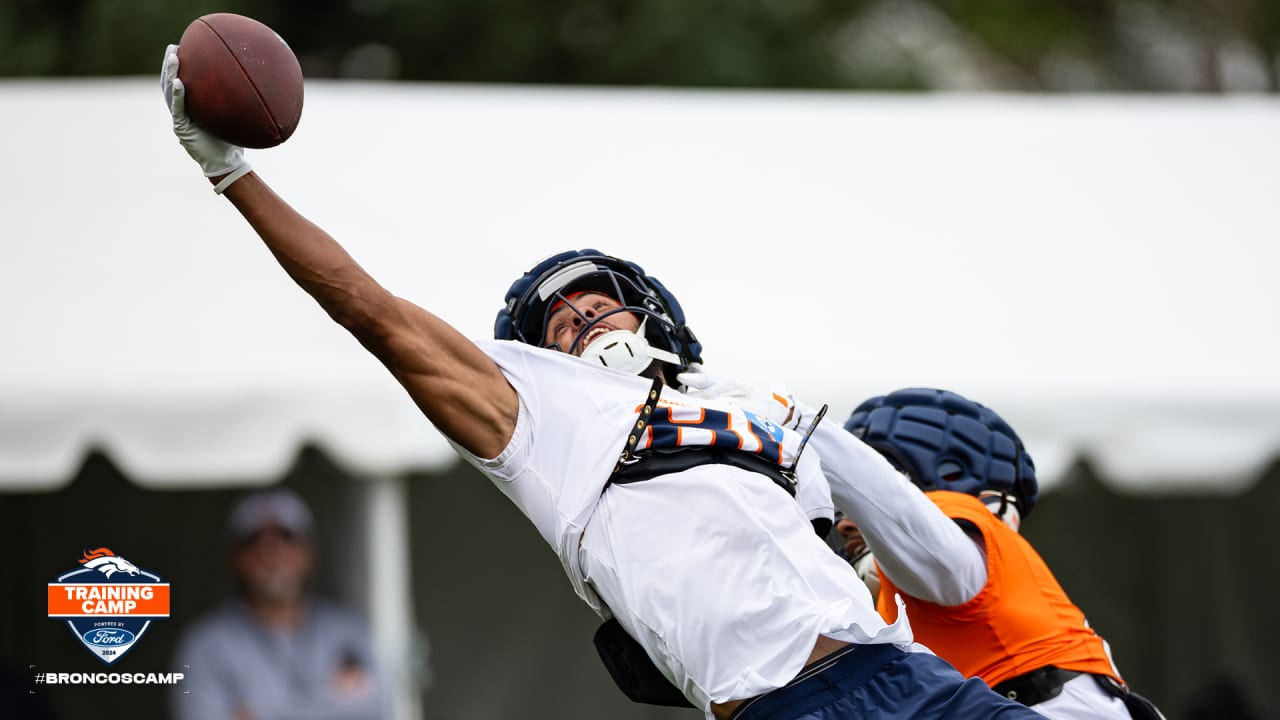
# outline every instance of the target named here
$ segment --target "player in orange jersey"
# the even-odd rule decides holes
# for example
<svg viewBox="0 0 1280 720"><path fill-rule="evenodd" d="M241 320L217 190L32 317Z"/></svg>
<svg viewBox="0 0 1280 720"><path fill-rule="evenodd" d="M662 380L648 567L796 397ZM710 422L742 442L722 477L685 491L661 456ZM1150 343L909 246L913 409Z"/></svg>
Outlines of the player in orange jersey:
<svg viewBox="0 0 1280 720"><path fill-rule="evenodd" d="M1038 491L1033 464L1013 430L991 410L949 391L914 388L871 399L858 406L843 429L818 424L808 446L818 455L836 507L847 516L836 525L846 541L844 552L877 600L877 610L891 623L904 611L918 640L967 676L981 678L1001 694L1033 708L1039 714L1060 720L1091 718L1158 720L1163 717L1150 702L1130 691L1111 660L1107 643L1089 627L1082 612L1072 603L1036 551L1017 532L1021 518L1033 510ZM677 377L695 395L729 401L788 427L808 424L815 412L783 391L759 389L694 365ZM868 463L867 445L903 472L892 481L859 471Z"/></svg>
<svg viewBox="0 0 1280 720"><path fill-rule="evenodd" d="M1111 659L1109 646L1088 624L1081 610L1071 602L1039 554L1018 532L1020 523L1035 507L1038 491L1034 466L1015 431L991 409L949 391L911 387L865 401L855 409L844 428L888 458L973 540L954 567L927 583L895 569L904 566L901 550L867 537L847 518L837 526L847 542L845 550L870 586L878 582L878 610L891 622L897 613L894 596L901 595L917 639L957 667L963 674L982 678L999 693L1024 703L1049 718L1160 718L1153 704L1130 691Z"/></svg>

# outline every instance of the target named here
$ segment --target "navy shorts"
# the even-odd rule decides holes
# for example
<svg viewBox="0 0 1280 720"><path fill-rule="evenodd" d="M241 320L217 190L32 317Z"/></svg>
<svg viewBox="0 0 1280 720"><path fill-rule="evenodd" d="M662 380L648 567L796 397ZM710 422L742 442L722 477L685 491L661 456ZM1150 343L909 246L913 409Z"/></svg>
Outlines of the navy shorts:
<svg viewBox="0 0 1280 720"><path fill-rule="evenodd" d="M732 720L842 720L858 718L877 718L981 720L987 718L1040 720L1044 718L1025 706L994 693L980 678L966 679L946 661L926 653L904 652L891 645L856 645L822 660L804 671L788 685L761 696L740 707L732 716Z"/></svg>

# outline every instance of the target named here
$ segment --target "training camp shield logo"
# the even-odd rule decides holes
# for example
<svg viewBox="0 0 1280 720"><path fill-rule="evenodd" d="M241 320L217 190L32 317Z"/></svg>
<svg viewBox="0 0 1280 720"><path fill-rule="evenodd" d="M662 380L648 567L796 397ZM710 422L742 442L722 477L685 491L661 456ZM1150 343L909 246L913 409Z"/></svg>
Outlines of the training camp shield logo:
<svg viewBox="0 0 1280 720"><path fill-rule="evenodd" d="M84 551L78 568L58 576L56 581L48 584L48 617L58 619L65 619L73 635L100 660L109 665L123 657L143 635L153 620L170 616L170 586L156 575L139 567L105 547Z"/></svg>

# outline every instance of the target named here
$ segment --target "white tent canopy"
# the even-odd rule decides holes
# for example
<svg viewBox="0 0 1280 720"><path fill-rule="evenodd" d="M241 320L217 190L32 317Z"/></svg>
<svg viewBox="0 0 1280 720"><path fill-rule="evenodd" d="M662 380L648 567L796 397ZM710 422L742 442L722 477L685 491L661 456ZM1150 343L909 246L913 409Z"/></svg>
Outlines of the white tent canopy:
<svg viewBox="0 0 1280 720"><path fill-rule="evenodd" d="M256 169L300 210L331 232L387 287L437 313L471 337L487 337L507 285L538 259L560 250L593 247L640 262L678 296L704 345L707 364L749 380L788 385L802 397L831 404L830 421L841 422L860 399L912 384L950 388L997 408L1022 434L1048 486L1082 454L1094 459L1107 480L1149 491L1229 492L1246 486L1280 449L1280 220L1272 175L1280 163L1280 103L1272 99L949 96L474 87L310 82L301 128L284 147L248 153ZM451 464L455 456L384 370L288 280L227 201L216 197L173 138L154 79L0 83L3 257L0 263L0 488L53 488L68 481L88 449L103 448L134 481L150 486L266 482L279 476L304 442L314 442L357 474L378 476Z"/></svg>

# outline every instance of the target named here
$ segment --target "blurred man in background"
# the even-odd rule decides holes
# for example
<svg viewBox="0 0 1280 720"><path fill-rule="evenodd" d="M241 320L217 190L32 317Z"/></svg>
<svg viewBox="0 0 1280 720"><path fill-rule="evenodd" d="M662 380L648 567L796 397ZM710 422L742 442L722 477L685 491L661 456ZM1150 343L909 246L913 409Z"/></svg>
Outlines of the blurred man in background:
<svg viewBox="0 0 1280 720"><path fill-rule="evenodd" d="M227 535L230 566L238 596L187 629L178 643L176 665L185 666L186 684L176 686L170 703L175 720L378 720L388 716L384 685L376 664L366 624L352 612L307 594L306 584L315 565L315 527L311 512L295 494L281 488L253 493L240 501L229 516Z"/></svg>

